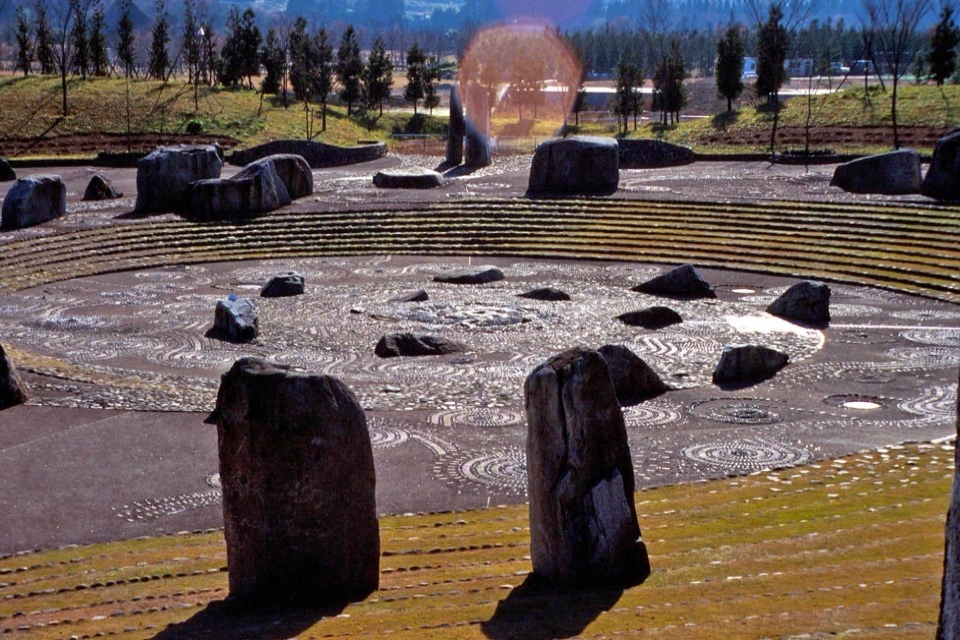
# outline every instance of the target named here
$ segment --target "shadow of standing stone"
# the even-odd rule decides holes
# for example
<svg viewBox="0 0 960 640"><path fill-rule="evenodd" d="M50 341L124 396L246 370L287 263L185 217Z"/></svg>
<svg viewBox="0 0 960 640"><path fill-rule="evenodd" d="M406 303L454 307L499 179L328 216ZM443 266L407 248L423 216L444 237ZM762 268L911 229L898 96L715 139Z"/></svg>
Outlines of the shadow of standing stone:
<svg viewBox="0 0 960 640"><path fill-rule="evenodd" d="M623 416L604 359L598 352L585 349L571 349L538 366L525 381L525 399L528 428L526 451L527 460L532 562L534 573L549 580L566 583L624 586L642 583L650 573L647 551L638 524L634 501L635 479Z"/></svg>
<svg viewBox="0 0 960 640"><path fill-rule="evenodd" d="M371 443L364 413L354 393L335 377L302 373L255 358L242 358L223 376L217 399L218 437L230 595L255 604L297 602L324 604L362 599L378 588L380 543L375 503L375 474Z"/></svg>

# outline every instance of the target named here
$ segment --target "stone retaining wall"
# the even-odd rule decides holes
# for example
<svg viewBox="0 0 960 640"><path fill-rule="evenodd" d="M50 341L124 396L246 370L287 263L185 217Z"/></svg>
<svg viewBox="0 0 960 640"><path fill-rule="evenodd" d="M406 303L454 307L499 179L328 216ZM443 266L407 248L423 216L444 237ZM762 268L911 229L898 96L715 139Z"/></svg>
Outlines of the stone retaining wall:
<svg viewBox="0 0 960 640"><path fill-rule="evenodd" d="M387 150L385 142L379 142L352 147L343 147L305 140L286 139L273 141L248 149L233 152L226 160L233 165L244 166L256 160L275 154L293 154L302 156L312 168L320 168L353 164L371 161L386 155Z"/></svg>

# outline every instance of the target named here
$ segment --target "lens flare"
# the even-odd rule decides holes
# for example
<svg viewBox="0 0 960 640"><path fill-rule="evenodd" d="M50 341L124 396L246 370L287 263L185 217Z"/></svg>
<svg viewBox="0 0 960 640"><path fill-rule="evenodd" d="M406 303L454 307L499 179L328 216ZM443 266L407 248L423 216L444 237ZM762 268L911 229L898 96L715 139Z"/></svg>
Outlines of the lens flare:
<svg viewBox="0 0 960 640"><path fill-rule="evenodd" d="M549 116L564 118L569 112L575 99L581 75L580 65L572 49L558 37L553 29L542 24L517 23L492 27L479 31L468 46L462 59L458 76L459 90L463 100L467 118L480 130L486 130L490 116L514 113L520 121L529 118L544 119Z"/></svg>

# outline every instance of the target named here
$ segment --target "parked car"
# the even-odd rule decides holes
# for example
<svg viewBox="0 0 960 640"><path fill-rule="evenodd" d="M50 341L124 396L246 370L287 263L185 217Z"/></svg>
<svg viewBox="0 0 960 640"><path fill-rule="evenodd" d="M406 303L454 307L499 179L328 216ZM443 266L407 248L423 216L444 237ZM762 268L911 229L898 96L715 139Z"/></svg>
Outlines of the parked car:
<svg viewBox="0 0 960 640"><path fill-rule="evenodd" d="M851 68L845 65L840 61L835 61L830 64L829 71L831 75L845 75L851 72Z"/></svg>
<svg viewBox="0 0 960 640"><path fill-rule="evenodd" d="M856 60L851 66L851 73L854 75L876 75L876 68L872 61L868 60Z"/></svg>

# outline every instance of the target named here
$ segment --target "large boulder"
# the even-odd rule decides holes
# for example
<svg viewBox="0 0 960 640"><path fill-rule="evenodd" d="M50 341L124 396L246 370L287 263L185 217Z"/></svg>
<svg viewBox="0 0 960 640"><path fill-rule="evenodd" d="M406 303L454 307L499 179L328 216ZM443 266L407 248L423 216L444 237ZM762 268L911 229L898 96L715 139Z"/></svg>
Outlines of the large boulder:
<svg viewBox="0 0 960 640"><path fill-rule="evenodd" d="M0 158L0 182L4 182L16 180L16 176L15 172L7 160Z"/></svg>
<svg viewBox="0 0 960 640"><path fill-rule="evenodd" d="M265 284L260 293L260 297L282 297L302 295L305 291L305 281L302 275L291 271L275 275Z"/></svg>
<svg viewBox="0 0 960 640"><path fill-rule="evenodd" d="M619 181L619 147L615 139L593 137L571 137L546 141L537 146L534 156L529 177L528 194L609 194L616 191Z"/></svg>
<svg viewBox="0 0 960 640"><path fill-rule="evenodd" d="M373 177L373 185L379 188L394 189L430 189L444 186L447 180L437 171L419 167L405 168L386 169L376 172Z"/></svg>
<svg viewBox="0 0 960 640"><path fill-rule="evenodd" d="M314 189L313 174L310 166L303 157L295 154L275 154L254 161L248 164L231 179L240 180L257 175L262 165L270 165L285 188L290 200L296 200L312 194Z"/></svg>
<svg viewBox="0 0 960 640"><path fill-rule="evenodd" d="M618 139L619 153L619 165L621 169L659 168L685 165L694 162L694 153L690 148L654 139Z"/></svg>
<svg viewBox="0 0 960 640"><path fill-rule="evenodd" d="M22 381L13 363L6 353L2 345L0 345L0 410L26 402L29 398L29 394L26 386Z"/></svg>
<svg viewBox="0 0 960 640"><path fill-rule="evenodd" d="M674 310L664 306L653 306L641 310L628 312L618 315L617 319L629 326L638 326L646 329L655 330L683 322L682 317Z"/></svg>
<svg viewBox="0 0 960 640"><path fill-rule="evenodd" d="M630 405L660 395L670 389L647 363L625 346L621 345L604 345L597 350L606 363L615 391L618 400L621 405Z"/></svg>
<svg viewBox="0 0 960 640"><path fill-rule="evenodd" d="M380 544L375 499L375 469L369 432L361 405L349 388L336 378L299 372L255 358L242 358L222 377L216 405L218 444L230 596L255 603L294 601L315 604L334 604L364 598L378 588Z"/></svg>
<svg viewBox="0 0 960 640"><path fill-rule="evenodd" d="M650 573L649 560L637 520L634 499L635 480L623 416L603 357L595 351L574 349L558 355L534 369L525 381L525 399L528 428L526 450L532 566L535 573L547 579L563 582L625 585L641 583Z"/></svg>
<svg viewBox="0 0 960 640"><path fill-rule="evenodd" d="M438 336L409 333L395 333L382 336L375 347L375 354L382 358L405 356L420 356L441 355L466 351L467 347L459 342Z"/></svg>
<svg viewBox="0 0 960 640"><path fill-rule="evenodd" d="M920 188L922 194L929 197L944 201L960 200L960 129L954 129L939 140L935 146L931 162Z"/></svg>
<svg viewBox="0 0 960 640"><path fill-rule="evenodd" d="M960 447L955 447L954 460L954 472L950 502L946 516L945 533L945 545L938 626L936 640L953 640L960 637ZM958 403L957 413L956 431L960 442L960 403Z"/></svg>
<svg viewBox="0 0 960 640"><path fill-rule="evenodd" d="M137 199L135 209L139 212L165 212L179 209L191 184L198 181L219 178L223 164L220 151L215 145L198 145L193 146L161 147L138 161L137 170Z"/></svg>
<svg viewBox="0 0 960 640"><path fill-rule="evenodd" d="M851 193L898 195L919 193L921 186L921 161L916 151L908 149L863 157L840 165L836 168L830 184Z"/></svg>
<svg viewBox="0 0 960 640"><path fill-rule="evenodd" d="M113 199L117 199L123 197L123 193L116 188L111 180L100 174L94 174L89 181L82 198L85 201L100 201Z"/></svg>
<svg viewBox="0 0 960 640"><path fill-rule="evenodd" d="M496 281L503 280L505 276L501 269L490 265L479 266L461 269L448 273L437 275L432 279L436 282L451 284L483 284Z"/></svg>
<svg viewBox="0 0 960 640"><path fill-rule="evenodd" d="M718 384L738 384L762 381L771 377L789 363L789 355L779 351L765 346L757 345L733 344L725 346L713 374L713 383Z"/></svg>
<svg viewBox="0 0 960 640"><path fill-rule="evenodd" d="M272 211L292 202L285 186L272 163L258 163L250 165L232 178L201 180L191 184L183 200L181 209L184 214L201 219L213 219L251 216Z"/></svg>
<svg viewBox="0 0 960 640"><path fill-rule="evenodd" d="M218 301L215 309L214 330L219 337L236 342L248 342L255 339L259 332L258 318L253 300L238 298L232 295L228 299Z"/></svg>
<svg viewBox="0 0 960 640"><path fill-rule="evenodd" d="M830 321L829 305L831 292L829 286L823 283L811 281L803 281L793 285L765 309L770 314L792 321L817 326L826 326Z"/></svg>
<svg viewBox="0 0 960 640"><path fill-rule="evenodd" d="M34 175L16 181L4 198L0 215L0 227L7 229L18 229L43 223L64 216L66 212L66 185L59 175Z"/></svg>
<svg viewBox="0 0 960 640"><path fill-rule="evenodd" d="M684 299L715 298L716 296L713 286L706 282L692 264L684 264L632 288L632 291L665 297Z"/></svg>

